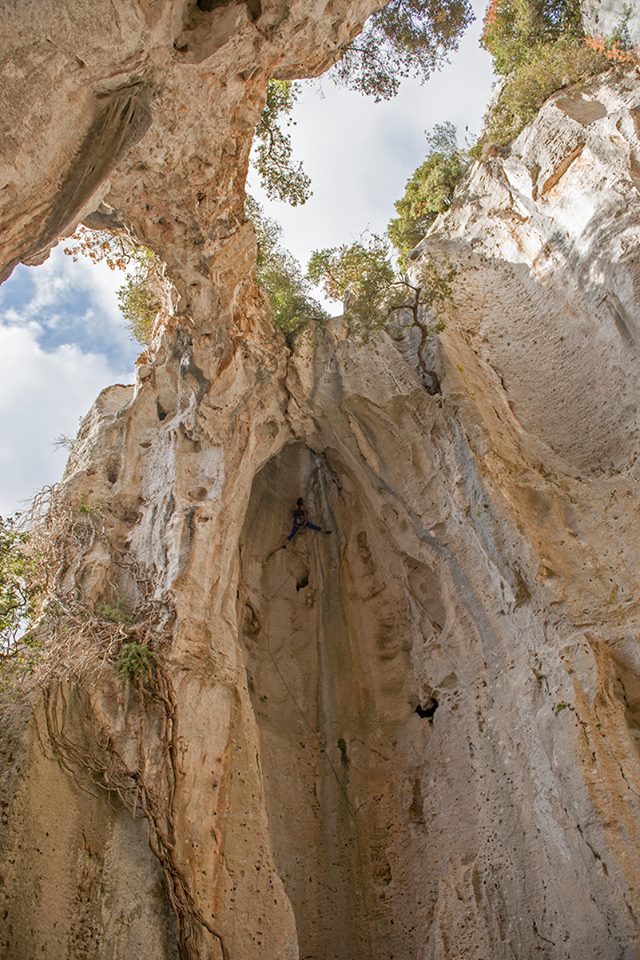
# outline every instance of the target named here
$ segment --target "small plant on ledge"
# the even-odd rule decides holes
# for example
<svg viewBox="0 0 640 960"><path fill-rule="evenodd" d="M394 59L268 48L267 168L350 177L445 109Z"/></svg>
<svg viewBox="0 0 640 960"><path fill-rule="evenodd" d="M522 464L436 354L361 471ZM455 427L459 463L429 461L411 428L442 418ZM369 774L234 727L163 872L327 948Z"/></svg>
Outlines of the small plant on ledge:
<svg viewBox="0 0 640 960"><path fill-rule="evenodd" d="M138 643L132 641L124 644L116 660L116 668L121 675L134 676L138 676L150 673L154 664L154 655L152 650L145 644Z"/></svg>
<svg viewBox="0 0 640 960"><path fill-rule="evenodd" d="M114 623L129 624L133 622L132 618L124 609L119 599L115 604L101 603L96 607L96 615L100 618Z"/></svg>

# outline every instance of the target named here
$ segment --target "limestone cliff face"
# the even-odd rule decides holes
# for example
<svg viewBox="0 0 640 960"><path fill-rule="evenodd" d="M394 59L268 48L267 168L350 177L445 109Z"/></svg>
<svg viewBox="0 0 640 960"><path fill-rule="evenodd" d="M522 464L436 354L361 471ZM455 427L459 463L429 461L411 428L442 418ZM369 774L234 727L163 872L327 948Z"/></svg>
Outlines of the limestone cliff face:
<svg viewBox="0 0 640 960"><path fill-rule="evenodd" d="M151 631L162 673L151 692L122 679L108 663L97 676L49 685L6 760L2 956L14 958L268 958L332 960L486 960L490 958L634 959L640 952L637 850L640 820L638 608L637 345L640 96L635 73L552 99L506 158L477 165L453 210L434 226L419 255L451 258L457 268L455 296L433 357L442 393L428 393L411 331L359 348L336 321L302 336L290 355L269 327L264 304L252 281L252 237L238 210L249 135L268 73L321 68L366 12L366 5L332 3L297 13L297 6L216 5L217 28L207 32L200 8L134 6L128 16L146 19L145 45L176 21L169 47L144 46L176 83L156 88L158 110L117 157L86 211L101 198L167 258L183 300L133 386L105 390L86 419L65 480L66 497L94 511L77 524L81 548L59 575L63 591L90 604L106 600L153 613ZM305 531L283 550L293 500L301 494L323 532ZM259 73L221 84L221 70L252 56ZM207 173L197 141L178 137L180 102L185 132L213 139ZM208 83L218 92L213 115L199 110ZM239 113L240 80L248 84L250 108ZM49 236L24 227L35 252ZM14 243L5 261L24 255Z"/></svg>

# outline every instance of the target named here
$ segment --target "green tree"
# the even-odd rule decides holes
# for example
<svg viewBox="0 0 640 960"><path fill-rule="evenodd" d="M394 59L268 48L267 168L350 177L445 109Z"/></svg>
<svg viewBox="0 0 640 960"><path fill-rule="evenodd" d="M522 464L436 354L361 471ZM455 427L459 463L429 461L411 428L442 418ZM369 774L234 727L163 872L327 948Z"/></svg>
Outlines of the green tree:
<svg viewBox="0 0 640 960"><path fill-rule="evenodd" d="M312 297L310 285L294 257L280 245L282 229L274 220L265 216L259 204L252 197L247 197L245 209L254 226L257 243L256 280L270 302L274 323L290 341L297 332L313 320L325 319L327 314L316 300Z"/></svg>
<svg viewBox="0 0 640 960"><path fill-rule="evenodd" d="M485 134L486 141L495 146L503 147L513 140L524 127L534 119L545 100L557 90L585 80L610 67L607 54L618 49L616 37L609 49L603 43L601 48L589 38L585 38L579 0L491 0L485 18L482 42L492 55L496 72L505 76L506 81L488 119Z"/></svg>
<svg viewBox="0 0 640 960"><path fill-rule="evenodd" d="M0 654L9 655L15 650L20 634L26 630L35 614L37 602L41 590L39 582L37 560L28 553L28 535L18 527L19 514L8 518L0 517Z"/></svg>
<svg viewBox="0 0 640 960"><path fill-rule="evenodd" d="M287 80L272 80L268 83L266 104L255 132L254 164L266 194L271 199L285 201L294 206L304 204L311 195L310 180L304 171L301 163L295 163L293 159L291 138L287 128L293 126L292 111L300 92L300 85Z"/></svg>
<svg viewBox="0 0 640 960"><path fill-rule="evenodd" d="M443 269L431 260L421 267L414 282L409 276L395 271L386 239L378 235L373 235L366 240L313 252L309 263L308 275L312 282L321 284L327 297L333 300L342 300L344 307L344 318L355 337L362 343L370 341L379 331L388 329L401 315L408 316L421 333L420 357L427 337L441 328L428 314L452 298L452 282L456 270L448 263Z"/></svg>
<svg viewBox="0 0 640 960"><path fill-rule="evenodd" d="M148 345L156 318L162 307L162 300L167 286L163 270L163 264L150 248L143 246L137 246L131 251L128 267L127 277L124 283L117 291L117 298L120 310L129 327L132 336L142 344Z"/></svg>
<svg viewBox="0 0 640 960"><path fill-rule="evenodd" d="M457 46L460 36L473 17L469 0L392 0L369 18L362 33L347 46L341 58L330 72L335 81L372 97L377 101L389 99L396 95L402 79L412 75L424 83Z"/></svg>
<svg viewBox="0 0 640 960"><path fill-rule="evenodd" d="M362 33L344 48L341 58L328 74L337 83L372 97L377 101L389 99L396 95L402 79L414 75L424 83L456 47L463 31L473 18L469 0L392 0L369 18ZM293 125L292 112L300 93L300 84L291 81L271 79L268 84L265 108L256 127L253 160L263 188L270 199L285 201L295 206L306 203L311 194L311 182L300 162L294 161L289 128Z"/></svg>
<svg viewBox="0 0 640 960"><path fill-rule="evenodd" d="M508 77L499 97L488 118L485 135L489 143L498 147L505 147L530 123L534 120L544 102L558 90L583 81L602 72L611 66L605 52L576 39L562 37L552 43L541 45L535 49L535 56L522 62Z"/></svg>
<svg viewBox="0 0 640 960"><path fill-rule="evenodd" d="M397 252L400 266L406 270L408 254L423 238L436 217L450 206L457 185L469 163L469 154L458 146L455 126L450 121L435 126L433 132L427 135L429 150L426 160L416 169L406 185L404 195L394 204L398 215L389 222L388 234Z"/></svg>
<svg viewBox="0 0 640 960"><path fill-rule="evenodd" d="M123 645L116 661L116 668L121 675L132 677L151 674L154 664L154 653L146 644L142 644L135 641L129 641Z"/></svg>
<svg viewBox="0 0 640 960"><path fill-rule="evenodd" d="M536 58L538 54L538 48L562 38L582 39L584 34L579 0L491 0L485 18L485 24L481 42L492 55L496 72L508 76L522 64Z"/></svg>

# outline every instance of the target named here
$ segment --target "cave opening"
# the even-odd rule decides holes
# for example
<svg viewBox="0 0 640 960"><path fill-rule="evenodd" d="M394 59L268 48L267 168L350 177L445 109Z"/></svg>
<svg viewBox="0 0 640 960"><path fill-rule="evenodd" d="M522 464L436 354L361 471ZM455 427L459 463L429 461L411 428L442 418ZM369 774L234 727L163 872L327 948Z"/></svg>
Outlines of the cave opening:
<svg viewBox="0 0 640 960"><path fill-rule="evenodd" d="M401 558L388 551L382 527L345 469L297 442L284 448L255 476L240 543L240 578L238 619L252 703L260 736L260 761L274 858L296 918L300 955L325 960L367 960L392 955L399 960L415 956L417 939L427 920L421 913L415 871L426 841L417 818L408 816L424 756L425 727L411 705L415 683L408 648L409 617L397 585L405 574ZM303 497L311 521L332 532L331 536L306 528L281 550L291 524L291 511L298 497Z"/></svg>
<svg viewBox="0 0 640 960"><path fill-rule="evenodd" d="M309 575L310 574L306 573L297 578L296 583L296 591L303 589L309 585Z"/></svg>
<svg viewBox="0 0 640 960"><path fill-rule="evenodd" d="M196 0L196 7L203 12L213 12L215 9L229 4L229 0Z"/></svg>
<svg viewBox="0 0 640 960"><path fill-rule="evenodd" d="M420 718L432 720L439 705L438 700L433 696L428 699L424 707L419 702L416 707L415 712Z"/></svg>

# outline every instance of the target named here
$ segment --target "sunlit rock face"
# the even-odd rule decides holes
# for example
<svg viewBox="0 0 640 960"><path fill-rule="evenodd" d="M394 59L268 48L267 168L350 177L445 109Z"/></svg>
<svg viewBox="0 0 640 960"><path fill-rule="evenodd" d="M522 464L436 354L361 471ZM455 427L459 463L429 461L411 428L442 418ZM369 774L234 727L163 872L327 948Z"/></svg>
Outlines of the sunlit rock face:
<svg viewBox="0 0 640 960"><path fill-rule="evenodd" d="M11 15L7 8L0 23L2 58L1 111L2 159L0 186L0 276L4 278L17 262L41 262L56 239L105 202L115 210L114 220L124 220L167 261L183 293L183 309L190 310L204 293L202 278L210 275L214 252L235 233L242 218L242 198L253 126L261 113L266 79L308 76L324 71L380 1L360 0L354 3L263 0L120 0L116 3L79 0L66 7L54 2L24 2Z"/></svg>
<svg viewBox="0 0 640 960"><path fill-rule="evenodd" d="M455 689L442 696L433 727L444 739L462 735L469 750L457 752L468 766L468 790L451 792L435 778L440 836L451 830L451 820L464 825L441 866L425 956L632 957L638 953L638 874L629 854L637 842L640 775L638 760L638 464L637 317L640 273L639 90L635 70L622 79L597 82L577 93L555 95L513 145L509 158L475 166L455 207L422 244L422 256L449 257L458 268L455 299L440 347L446 451L455 456L456 472L448 480L441 466L437 472L448 499L455 493L460 515L436 537L455 557L469 581L454 593L462 636L445 646Z"/></svg>
<svg viewBox="0 0 640 960"><path fill-rule="evenodd" d="M338 321L301 335L291 353L271 329L266 305L252 281L254 238L238 212L251 127L276 61L292 72L321 68L367 6L333 4L286 16L283 6L215 5L216 37L202 28L201 8L131 8L153 37L175 19L170 46L146 44L149 68L180 80L184 120L172 113L172 80L149 127L123 149L104 198L167 258L183 300L131 386L105 390L85 420L64 481L70 502L90 505L100 532L58 576L69 597L153 604L164 680L150 698L108 666L92 681L50 687L3 749L2 954L8 958L184 960L345 960L632 959L639 954L638 911L640 668L638 657L637 319L640 97L635 72L552 98L506 157L475 166L450 213L435 224L416 256L452 261L457 270L454 299L428 365L436 368L442 392L428 393L411 330L360 347ZM301 495L316 526L286 543L293 503ZM188 179L208 134L217 167ZM118 790L106 775L116 754L135 789ZM214 207L200 209L191 193L202 176ZM261 76L235 76L250 46ZM203 97L215 75L220 99ZM237 123L240 153L228 149ZM242 82L250 105L241 117Z"/></svg>

